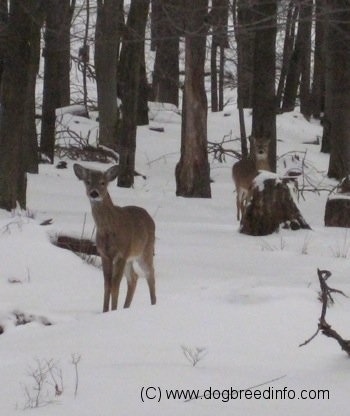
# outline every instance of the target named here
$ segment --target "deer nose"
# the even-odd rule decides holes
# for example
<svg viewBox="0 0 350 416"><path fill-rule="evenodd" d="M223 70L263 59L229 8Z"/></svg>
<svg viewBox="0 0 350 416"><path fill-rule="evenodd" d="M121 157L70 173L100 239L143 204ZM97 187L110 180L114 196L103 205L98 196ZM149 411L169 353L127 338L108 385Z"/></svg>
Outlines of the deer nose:
<svg viewBox="0 0 350 416"><path fill-rule="evenodd" d="M93 199L95 199L99 197L99 193L95 190L92 190L89 195L91 195L89 196Z"/></svg>

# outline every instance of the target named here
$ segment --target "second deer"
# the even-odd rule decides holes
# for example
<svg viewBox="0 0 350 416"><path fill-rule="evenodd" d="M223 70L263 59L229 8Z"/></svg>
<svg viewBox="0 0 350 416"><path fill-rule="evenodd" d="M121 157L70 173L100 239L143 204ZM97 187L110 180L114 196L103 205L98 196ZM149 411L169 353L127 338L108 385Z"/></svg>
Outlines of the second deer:
<svg viewBox="0 0 350 416"><path fill-rule="evenodd" d="M257 175L259 170L270 170L270 167L268 157L269 154L268 149L270 140L265 138L258 138L250 137L251 147L251 153L249 157L238 161L233 165L232 172L232 176L235 184L236 190L237 221L239 221L244 212L249 193L249 190L254 179Z"/></svg>
<svg viewBox="0 0 350 416"><path fill-rule="evenodd" d="M113 311L117 308L120 283L124 274L127 280L127 291L124 308L128 308L132 301L136 286L138 277L134 269L134 263L137 263L147 280L152 305L156 303L155 278L153 262L155 239L155 223L147 211L140 207L134 206L119 207L113 204L107 189L108 184L118 176L118 166L113 166L105 172L88 169L78 164L74 164L73 168L76 176L85 183L87 195L90 201L93 216L96 226L96 241L97 249L101 257L104 277L104 291L103 312L108 312L110 304Z"/></svg>

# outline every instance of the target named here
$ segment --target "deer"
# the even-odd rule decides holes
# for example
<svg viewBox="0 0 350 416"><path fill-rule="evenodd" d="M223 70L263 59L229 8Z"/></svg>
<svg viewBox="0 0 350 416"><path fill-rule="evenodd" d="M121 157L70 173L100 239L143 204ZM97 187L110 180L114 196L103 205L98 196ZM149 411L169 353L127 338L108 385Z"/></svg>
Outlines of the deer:
<svg viewBox="0 0 350 416"><path fill-rule="evenodd" d="M139 266L147 281L152 305L156 304L155 275L153 262L155 239L155 223L149 213L141 207L135 206L126 206L122 207L113 204L107 188L109 183L113 181L118 175L119 165L114 165L104 172L86 168L76 163L73 166L74 172L78 179L84 182L87 196L90 202L92 215L96 226L96 244L97 250L101 257L104 280L103 312L108 312L111 305L111 310L117 310L120 283L125 273L127 283L127 292L123 308L129 308L135 292L138 276L134 268L135 263Z"/></svg>
<svg viewBox="0 0 350 416"><path fill-rule="evenodd" d="M251 152L248 157L240 160L233 165L232 170L232 176L236 189L237 219L239 222L244 213L245 207L249 198L249 190L255 177L257 176L259 170L266 170L271 171L268 158L269 153L268 150L270 140L264 137L250 137L251 148Z"/></svg>

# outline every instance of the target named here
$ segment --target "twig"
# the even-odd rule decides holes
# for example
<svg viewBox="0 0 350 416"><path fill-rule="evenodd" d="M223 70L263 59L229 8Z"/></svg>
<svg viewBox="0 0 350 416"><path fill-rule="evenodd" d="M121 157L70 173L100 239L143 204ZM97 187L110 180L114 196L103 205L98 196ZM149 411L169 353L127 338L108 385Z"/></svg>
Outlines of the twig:
<svg viewBox="0 0 350 416"><path fill-rule="evenodd" d="M311 342L318 334L321 331L323 335L335 339L344 351L350 356L350 340L345 340L330 326L326 320L326 314L329 303L334 303L334 300L332 296L333 293L337 293L347 297L345 293L340 290L332 288L328 286L327 281L331 275L331 272L327 270L321 270L317 269L318 276L321 290L319 297L322 303L321 315L319 319L319 322L317 330L312 336L301 344L299 346L304 346Z"/></svg>

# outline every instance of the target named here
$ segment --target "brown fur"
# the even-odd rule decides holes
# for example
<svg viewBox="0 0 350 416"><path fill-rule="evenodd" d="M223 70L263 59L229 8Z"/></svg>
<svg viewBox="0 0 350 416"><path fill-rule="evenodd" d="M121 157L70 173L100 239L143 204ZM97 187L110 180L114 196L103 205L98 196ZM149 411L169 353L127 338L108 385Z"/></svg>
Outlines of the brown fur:
<svg viewBox="0 0 350 416"><path fill-rule="evenodd" d="M247 201L248 200L249 190L254 179L257 175L259 170L270 170L268 159L268 153L269 139L263 138L251 138L251 154L247 159L242 159L234 164L232 168L232 175L236 189L237 220L239 221L244 212Z"/></svg>

